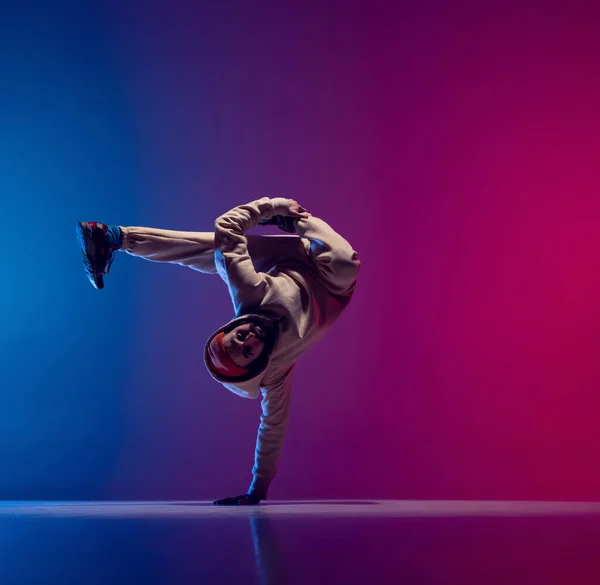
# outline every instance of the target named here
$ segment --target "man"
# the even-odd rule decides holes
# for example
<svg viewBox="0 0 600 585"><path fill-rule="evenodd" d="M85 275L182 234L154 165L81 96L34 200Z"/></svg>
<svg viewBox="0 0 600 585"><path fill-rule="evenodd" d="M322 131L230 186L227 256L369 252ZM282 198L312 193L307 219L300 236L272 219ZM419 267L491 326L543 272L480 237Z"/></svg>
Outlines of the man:
<svg viewBox="0 0 600 585"><path fill-rule="evenodd" d="M262 412L256 445L252 482L246 494L215 501L215 505L254 505L267 498L269 487L275 474L287 423L294 365L299 356L322 337L348 304L354 292L360 263L357 254L347 241L322 220L314 217L292 199L266 197L233 209L216 219L214 232L181 232L149 228L109 226L95 222L79 222L77 228L78 240L87 275L94 288L102 289L117 249L151 261L175 263L206 273L218 273L227 285L236 316L209 337L204 350L204 360L210 375L228 389L243 397L256 398L262 394ZM297 235L261 236L246 236L246 232L258 225L276 225L282 230Z"/></svg>

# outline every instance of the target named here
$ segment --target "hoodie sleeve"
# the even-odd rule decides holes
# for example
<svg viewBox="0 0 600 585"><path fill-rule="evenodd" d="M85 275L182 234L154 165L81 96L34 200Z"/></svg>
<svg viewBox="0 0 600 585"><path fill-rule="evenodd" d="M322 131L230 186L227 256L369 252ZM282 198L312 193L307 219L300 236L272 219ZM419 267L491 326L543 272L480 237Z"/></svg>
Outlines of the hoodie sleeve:
<svg viewBox="0 0 600 585"><path fill-rule="evenodd" d="M285 375L281 382L266 389L261 389L262 397L262 413L259 426L255 452L255 460L252 472L254 477L249 489L249 493L256 494L266 499L269 487L275 474L280 455L288 420L291 391L293 366Z"/></svg>
<svg viewBox="0 0 600 585"><path fill-rule="evenodd" d="M260 303L265 294L268 284L268 280L264 274L256 271L248 251L248 244L245 233L258 225L258 221L271 219L275 215L287 216L288 209L285 198L277 198L271 199L266 197L237 207L219 217L215 222L215 237L214 241L215 251L215 262L218 273L228 286L230 295L237 315L245 307L249 307Z"/></svg>
<svg viewBox="0 0 600 585"><path fill-rule="evenodd" d="M310 218L295 220L296 232L305 242L305 246L309 255L313 260L332 293L340 295L350 294L354 289L360 265L358 254L352 247L349 242L324 221L312 216Z"/></svg>

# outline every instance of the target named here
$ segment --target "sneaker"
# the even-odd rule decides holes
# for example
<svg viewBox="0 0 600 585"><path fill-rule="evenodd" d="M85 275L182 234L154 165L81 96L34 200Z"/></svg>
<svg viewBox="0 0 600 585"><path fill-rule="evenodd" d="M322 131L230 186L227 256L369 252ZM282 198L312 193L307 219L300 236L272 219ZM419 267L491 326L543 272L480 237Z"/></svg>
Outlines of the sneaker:
<svg viewBox="0 0 600 585"><path fill-rule="evenodd" d="M107 274L114 259L115 250L118 248L110 244L107 239L106 234L108 226L104 224L96 222L78 222L76 230L79 245L86 274L92 285L99 290L104 287L103 276Z"/></svg>

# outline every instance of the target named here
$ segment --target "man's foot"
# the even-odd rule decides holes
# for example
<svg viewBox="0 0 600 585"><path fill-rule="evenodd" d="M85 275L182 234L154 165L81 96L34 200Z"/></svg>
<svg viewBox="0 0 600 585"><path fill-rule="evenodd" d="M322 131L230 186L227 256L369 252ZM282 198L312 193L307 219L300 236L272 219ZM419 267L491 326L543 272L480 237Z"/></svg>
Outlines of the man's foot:
<svg viewBox="0 0 600 585"><path fill-rule="evenodd" d="M104 287L103 276L108 273L111 265L114 259L114 253L118 248L110 243L106 234L108 226L104 224L96 222L78 222L76 230L79 245L86 274L93 286L97 289L101 289Z"/></svg>

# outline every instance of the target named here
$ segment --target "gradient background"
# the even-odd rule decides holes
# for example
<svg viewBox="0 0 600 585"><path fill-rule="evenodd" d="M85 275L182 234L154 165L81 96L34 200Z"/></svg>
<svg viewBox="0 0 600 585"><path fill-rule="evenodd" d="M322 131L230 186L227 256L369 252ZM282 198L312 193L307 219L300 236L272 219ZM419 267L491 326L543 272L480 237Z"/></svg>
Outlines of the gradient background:
<svg viewBox="0 0 600 585"><path fill-rule="evenodd" d="M0 20L0 224L4 238L0 370L0 499L161 498L208 499L241 493L249 484L260 403L238 398L210 379L201 361L204 339L233 314L221 279L118 254L103 292L94 291L84 276L75 239L76 220L204 231L228 208L265 196L291 196L349 238L363 262L356 296L336 326L298 365L288 436L270 498L599 499L600 395L600 210L598 153L600 145L600 7L590 2L362 2L195 2L61 1L4 3Z"/></svg>

